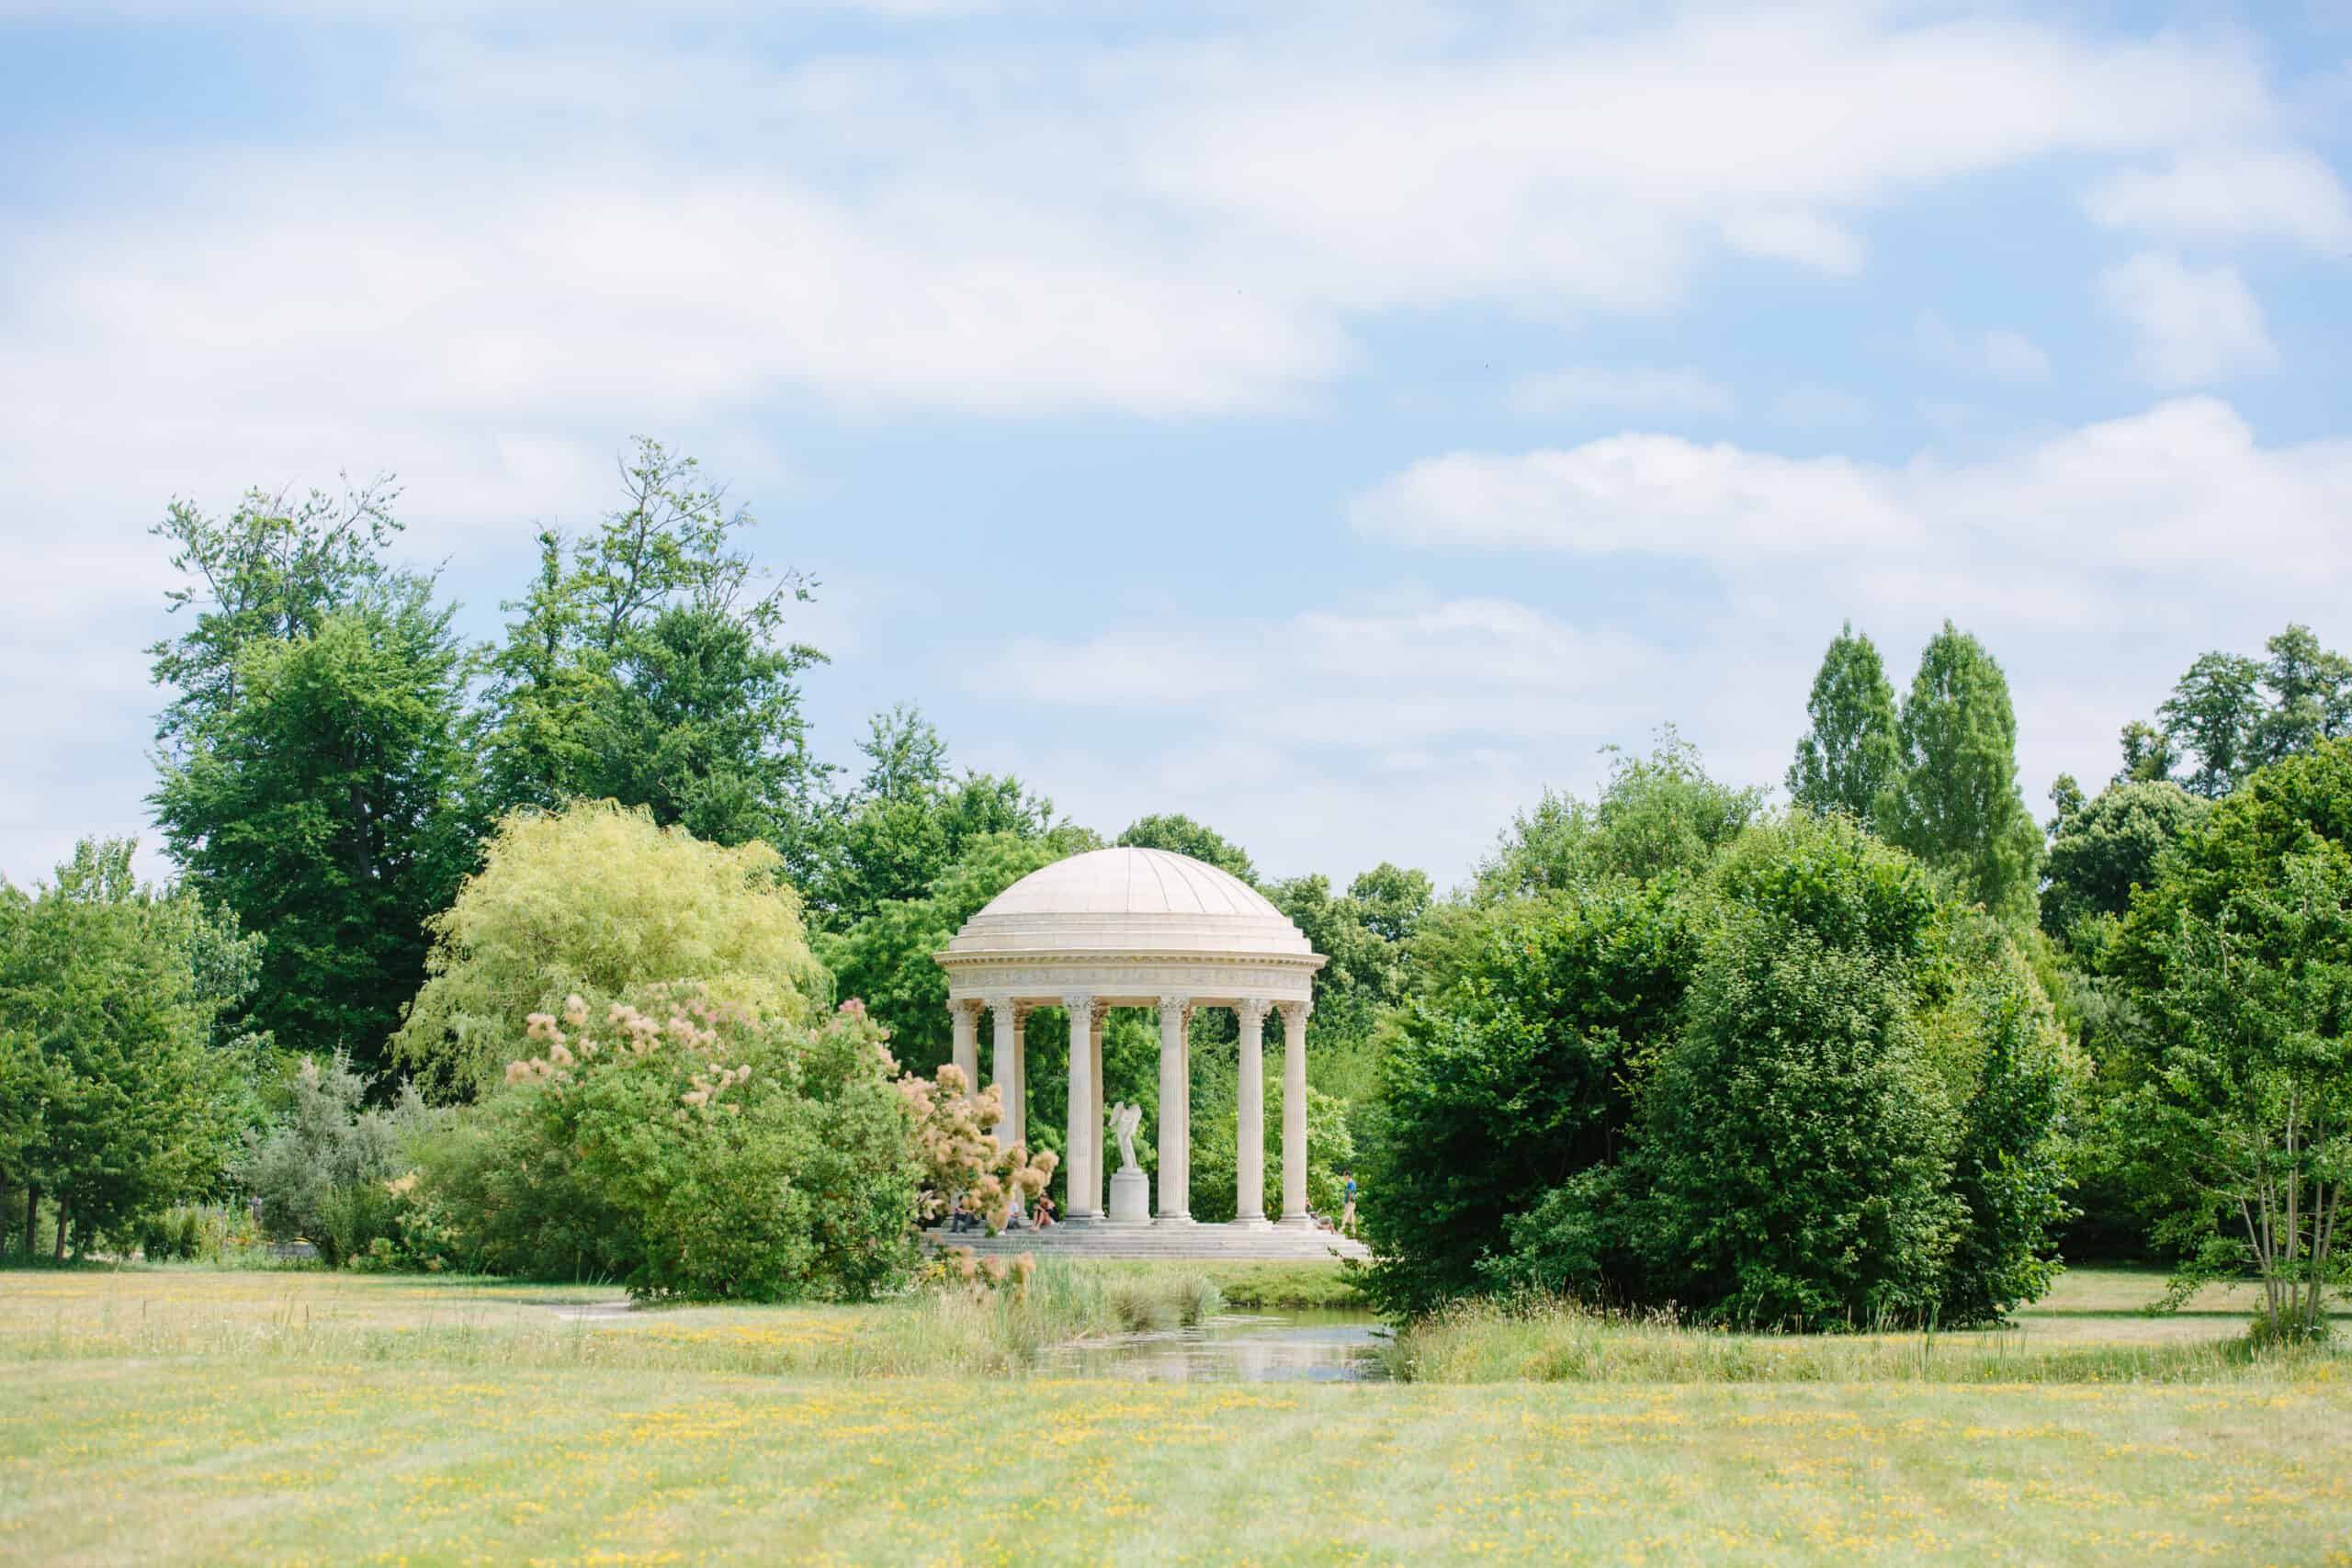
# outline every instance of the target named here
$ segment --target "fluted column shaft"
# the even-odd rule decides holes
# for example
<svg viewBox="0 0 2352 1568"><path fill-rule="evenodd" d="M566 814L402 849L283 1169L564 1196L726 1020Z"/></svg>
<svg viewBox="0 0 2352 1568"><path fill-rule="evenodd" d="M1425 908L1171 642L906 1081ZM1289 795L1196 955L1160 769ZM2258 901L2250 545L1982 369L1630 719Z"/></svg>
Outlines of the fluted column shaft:
<svg viewBox="0 0 2352 1568"><path fill-rule="evenodd" d="M1189 1087L1186 1073L1184 1023L1185 998L1165 996L1158 1000L1160 1040L1159 1133L1158 1218L1164 1223L1188 1223L1189 1150L1187 1137Z"/></svg>
<svg viewBox="0 0 2352 1568"><path fill-rule="evenodd" d="M978 1004L967 999L956 999L949 1004L952 1027L952 1064L964 1075L966 1094L977 1096L981 1088L978 1066Z"/></svg>
<svg viewBox="0 0 2352 1568"><path fill-rule="evenodd" d="M1264 999L1249 998L1235 1008L1239 1032L1238 1050L1237 1142L1237 1201L1236 1224L1252 1228L1263 1225L1263 1027L1269 1005Z"/></svg>
<svg viewBox="0 0 2352 1568"><path fill-rule="evenodd" d="M1016 1004L1014 1016L1010 1097L1008 1100L1008 1118L1011 1124L1012 1142L1026 1145L1026 1108L1028 1097L1028 1084L1026 1071L1025 1030L1029 1009Z"/></svg>
<svg viewBox="0 0 2352 1568"><path fill-rule="evenodd" d="M1094 1031L1095 999L1091 994L1072 994L1064 998L1069 1017L1069 1122L1066 1149L1067 1219L1090 1221L1099 1215L1099 1186L1094 1178L1096 1153L1102 1132L1091 1070L1092 1056L1088 1043Z"/></svg>
<svg viewBox="0 0 2352 1568"><path fill-rule="evenodd" d="M1088 1051L1091 1064L1090 1074L1092 1089L1091 1125L1093 1129L1088 1190L1092 1196L1098 1214L1107 1213L1107 1198L1105 1194L1105 1148L1107 1137L1105 1098L1102 1048L1108 1008L1097 1007L1093 1011L1089 1031Z"/></svg>
<svg viewBox="0 0 2352 1568"><path fill-rule="evenodd" d="M1306 1038L1308 1007L1304 1001L1281 1003L1285 1032L1283 1118L1283 1224L1302 1227L1309 1225L1306 1191Z"/></svg>
<svg viewBox="0 0 2352 1568"><path fill-rule="evenodd" d="M989 1005L993 1025L992 1052L993 1082L999 1089L1003 1111L996 1128L996 1138L1001 1147L1010 1147L1019 1141L1017 1112L1017 1017L1015 1006L1010 999L990 998Z"/></svg>

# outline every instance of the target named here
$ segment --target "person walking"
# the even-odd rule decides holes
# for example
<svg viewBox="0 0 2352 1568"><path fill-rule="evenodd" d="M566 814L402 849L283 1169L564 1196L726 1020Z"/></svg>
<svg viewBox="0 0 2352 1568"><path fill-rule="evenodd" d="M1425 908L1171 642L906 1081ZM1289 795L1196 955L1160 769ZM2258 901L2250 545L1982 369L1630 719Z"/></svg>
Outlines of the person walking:
<svg viewBox="0 0 2352 1568"><path fill-rule="evenodd" d="M1358 1184L1351 1168L1344 1174L1344 1202L1338 1228L1340 1234L1350 1235L1354 1234L1357 1204Z"/></svg>

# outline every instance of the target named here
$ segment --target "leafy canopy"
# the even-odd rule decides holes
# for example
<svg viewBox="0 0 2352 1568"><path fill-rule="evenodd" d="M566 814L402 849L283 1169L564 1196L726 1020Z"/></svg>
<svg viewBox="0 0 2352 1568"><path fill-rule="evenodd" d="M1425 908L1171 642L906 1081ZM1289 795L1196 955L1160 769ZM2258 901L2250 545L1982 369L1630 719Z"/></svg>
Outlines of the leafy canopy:
<svg viewBox="0 0 2352 1568"><path fill-rule="evenodd" d="M450 907L426 923L433 940L427 976L392 1043L395 1057L437 1090L465 1093L492 1081L522 1050L525 1016L553 1010L570 994L616 996L634 986L682 979L701 981L717 999L757 1020L805 1023L823 1004L830 980L810 952L796 892L784 879L781 857L763 842L724 847L655 823L650 812L605 801L578 803L558 813L516 812L500 822L485 847L482 869L465 883Z"/></svg>

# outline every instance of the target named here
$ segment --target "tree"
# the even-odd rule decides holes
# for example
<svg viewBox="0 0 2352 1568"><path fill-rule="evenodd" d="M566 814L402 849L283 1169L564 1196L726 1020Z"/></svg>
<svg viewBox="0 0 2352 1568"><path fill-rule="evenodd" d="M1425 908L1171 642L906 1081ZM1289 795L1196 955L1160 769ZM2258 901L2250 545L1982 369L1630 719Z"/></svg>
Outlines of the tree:
<svg viewBox="0 0 2352 1568"><path fill-rule="evenodd" d="M1881 832L1951 881L1962 896L2012 921L2033 918L2041 836L2016 783L2016 722L2005 675L1983 646L1948 622L1926 648L1898 722L1900 761L1895 781L1882 797L1876 818Z"/></svg>
<svg viewBox="0 0 2352 1568"><path fill-rule="evenodd" d="M2157 711L2167 735L2197 761L2186 787L2207 799L2227 795L2256 762L2259 749L2258 732L2264 716L2257 689L2263 668L2251 659L2217 651L2199 656Z"/></svg>
<svg viewBox="0 0 2352 1568"><path fill-rule="evenodd" d="M2323 648L2308 626L2292 623L2265 645L2269 657L2263 670L2263 682L2271 696L2271 706L2256 726L2252 751L2257 766L2314 749L2321 742L2352 733L2352 660Z"/></svg>
<svg viewBox="0 0 2352 1568"><path fill-rule="evenodd" d="M1867 826L1872 821L1880 796L1894 783L1899 760L1894 692L1886 678L1878 651L1866 635L1854 634L1849 621L1831 643L1815 680L1808 705L1813 726L1800 742L1786 782L1792 803L1818 816L1840 810Z"/></svg>
<svg viewBox="0 0 2352 1568"><path fill-rule="evenodd" d="M2207 920L2185 908L2161 946L2165 979L2153 1000L2164 1026L2157 1070L2132 1100L2143 1157L2162 1164L2178 1196L2166 1228L2190 1247L2175 1300L2202 1279L2254 1269L2265 1291L2255 1337L2270 1342L2313 1342L2328 1337L2324 1292L2343 1282L2334 1242L2346 1183L2352 1179L2352 858L2341 842L2323 841L2278 864L2277 885L2233 889L2218 918Z"/></svg>
<svg viewBox="0 0 2352 1568"><path fill-rule="evenodd" d="M2041 897L2041 923L2052 935L2064 937L2081 921L2099 915L2120 919L2128 909L2132 887L2152 883L2158 857L2202 818L2206 803L2168 782L2113 784L2094 800L2063 815L2054 825L2046 862L2047 885Z"/></svg>
<svg viewBox="0 0 2352 1568"><path fill-rule="evenodd" d="M1244 882L1255 886L1258 875L1248 853L1218 832L1182 814L1155 814L1145 816L1130 825L1116 840L1117 846L1162 850L1189 856L1222 869Z"/></svg>
<svg viewBox="0 0 2352 1568"><path fill-rule="evenodd" d="M1499 905L1480 923L1460 973L1435 996L1411 1004L1396 1018L1397 1034L1380 1067L1379 1092L1387 1132L1367 1161L1365 1229L1377 1258L1367 1279L1375 1300L1390 1311L1415 1312L1481 1288L1480 1259L1506 1247L1510 1220L1582 1172L1608 1164L1620 1151L1649 1053L1667 1034L1697 958L1693 909L1666 887L1615 881L1536 906Z"/></svg>
<svg viewBox="0 0 2352 1568"><path fill-rule="evenodd" d="M259 1026L292 1044L347 1043L372 1058L416 978L424 947L416 922L445 898L462 865L467 831L455 805L465 767L455 736L464 676L428 580L390 569L381 555L399 532L389 479L331 499L316 492L298 502L253 491L223 520L177 500L153 531L169 541L182 584L166 593L171 611L193 617L185 632L151 648L153 678L168 694L158 721L160 781L152 799L168 848L203 896L272 935L255 1012Z"/></svg>
<svg viewBox="0 0 2352 1568"><path fill-rule="evenodd" d="M2113 777L2114 784L2169 782L2179 759L2173 739L2163 731L2143 721L2134 720L2125 725L2120 733L2121 765Z"/></svg>
<svg viewBox="0 0 2352 1568"><path fill-rule="evenodd" d="M855 925L820 936L820 951L842 997L861 999L870 1015L888 1030L895 1055L919 1073L930 1073L949 1057L951 1043L946 976L932 958L974 914L1019 878L1069 855L1101 847L1099 839L1087 830L1064 826L1038 838L1013 833L987 834L968 841L961 859L934 877L922 897L884 901ZM1035 1087L1050 1088L1050 1075L1033 1061L1030 1080Z"/></svg>
<svg viewBox="0 0 2352 1568"><path fill-rule="evenodd" d="M2156 1237L2182 1253L2184 1283L2219 1267L2255 1268L2266 1280L2265 1334L2295 1338L2315 1331L2312 1284L2332 1267L2312 1205L2314 1190L2330 1214L2352 1149L2346 1142L2345 1111L2352 1087L2352 739L2330 740L2255 772L2167 853L2101 955L2102 970L2137 1006L2144 1026L2118 1035L2113 1112L2100 1123L2109 1162L2126 1176L2139 1205L2162 1216Z"/></svg>
<svg viewBox="0 0 2352 1568"><path fill-rule="evenodd" d="M892 902L921 899L937 880L985 840L1000 836L1041 841L1057 831L1051 801L1030 792L1013 776L968 773L958 778L940 777L925 782L901 781L892 793L850 798L830 837L811 893L828 928L841 931L864 920Z"/></svg>
<svg viewBox="0 0 2352 1568"><path fill-rule="evenodd" d="M830 980L810 952L796 896L775 851L758 840L731 848L698 840L680 828L658 826L646 809L588 801L554 814L520 810L501 821L486 845L481 868L426 925L432 942L426 976L392 1042L393 1055L437 1092L466 1094L492 1082L523 1048L523 1021L531 1011L554 1011L570 993L615 997L633 986L691 978L752 1019L804 1024L826 1003Z"/></svg>
<svg viewBox="0 0 2352 1568"><path fill-rule="evenodd" d="M132 875L132 841L85 840L33 897L0 897L0 1162L6 1186L26 1192L26 1249L29 1251L39 1201L45 1192L58 1202L57 1253L123 1229L141 1213L213 1188L235 1143L255 1061L250 1049L215 1049L214 1026L237 1000L199 974L199 953L234 948L226 968L233 972L259 943L187 891L142 887Z"/></svg>
<svg viewBox="0 0 2352 1568"><path fill-rule="evenodd" d="M169 567L185 580L164 595L172 614L193 610L193 624L184 635L151 646L151 680L175 692L158 718L158 737L169 758L238 705L238 663L256 643L289 642L315 635L328 617L385 575L380 554L402 528L390 510L399 492L386 477L366 487L347 487L340 501L314 491L300 501L251 490L227 519L209 519L191 502L175 499L152 532L174 547Z"/></svg>
<svg viewBox="0 0 2352 1568"><path fill-rule="evenodd" d="M809 757L796 678L823 656L781 638L786 604L809 600L816 584L790 571L773 581L736 542L755 520L702 478L696 461L640 437L622 468L623 502L586 536L570 543L553 530L540 534L540 568L526 595L503 606L514 615L502 643L487 652L488 681L481 739L490 814L530 805L551 809L573 798L609 798L648 808L657 820L729 845L763 838L805 872L815 799L826 771Z"/></svg>
<svg viewBox="0 0 2352 1568"><path fill-rule="evenodd" d="M1709 776L1698 750L1667 725L1645 759L1607 748L1611 758L1609 779L1596 800L1589 803L1548 790L1535 809L1519 814L1478 874L1475 901L1544 897L1623 875L1644 880L1702 867L1762 812L1766 790L1728 784Z"/></svg>
<svg viewBox="0 0 2352 1568"><path fill-rule="evenodd" d="M449 626L451 609L435 604L430 580L382 572L361 581L351 603L322 613L310 631L246 642L221 690L234 690L233 704L192 707L150 798L167 844L194 886L269 936L254 1020L285 1045L347 1049L363 1063L381 1063L384 1042L424 975L425 917L444 906L472 859L472 827L461 808L469 763L458 735L465 670Z"/></svg>

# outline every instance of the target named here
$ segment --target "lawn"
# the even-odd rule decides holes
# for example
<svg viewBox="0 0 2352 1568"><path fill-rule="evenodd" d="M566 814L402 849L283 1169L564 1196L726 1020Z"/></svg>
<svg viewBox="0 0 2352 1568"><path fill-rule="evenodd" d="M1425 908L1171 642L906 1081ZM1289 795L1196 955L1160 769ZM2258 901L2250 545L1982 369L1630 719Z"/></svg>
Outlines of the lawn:
<svg viewBox="0 0 2352 1568"><path fill-rule="evenodd" d="M1007 1325L924 1306L693 1310L605 1320L559 1315L615 1293L457 1281L176 1270L0 1274L0 1559L46 1562L1267 1562L1498 1561L2100 1562L2158 1557L2234 1562L2352 1562L2352 1381L2335 1359L2257 1365L2215 1354L2172 1380L1982 1382L1917 1380L1218 1386L1067 1382L986 1371L975 1348ZM2136 1331L2149 1278L2076 1274L2045 1317L2068 1343ZM925 1334L963 1376L864 1375L917 1370ZM2242 1319L2189 1319L2217 1337ZM1083 1281L1052 1286L1086 1307Z"/></svg>

